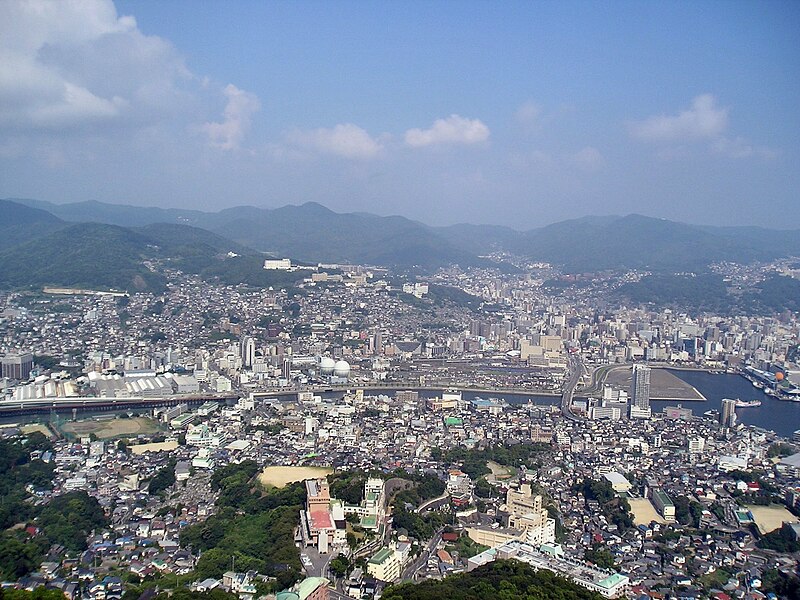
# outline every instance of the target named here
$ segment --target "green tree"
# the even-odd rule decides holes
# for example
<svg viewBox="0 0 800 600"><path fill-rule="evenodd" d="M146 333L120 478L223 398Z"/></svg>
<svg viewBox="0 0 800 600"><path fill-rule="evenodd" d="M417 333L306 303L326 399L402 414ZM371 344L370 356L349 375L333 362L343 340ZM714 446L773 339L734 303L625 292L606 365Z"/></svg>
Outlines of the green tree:
<svg viewBox="0 0 800 600"><path fill-rule="evenodd" d="M148 485L148 493L151 495L157 495L169 488L176 482L175 473L176 459L170 459L166 466L159 470L150 481Z"/></svg>
<svg viewBox="0 0 800 600"><path fill-rule="evenodd" d="M615 567L615 561L613 556L610 551L599 544L595 544L592 548L588 549L584 552L584 557L587 561L591 562L601 568L612 569Z"/></svg>
<svg viewBox="0 0 800 600"><path fill-rule="evenodd" d="M351 571L351 564L346 555L340 553L330 562L329 567L330 572L335 576L339 578L345 577Z"/></svg>
<svg viewBox="0 0 800 600"><path fill-rule="evenodd" d="M600 600L600 596L546 570L535 571L528 565L515 561L498 560L480 567L468 573L453 575L438 581L428 580L418 584L403 584L387 587L381 597L385 600L433 600L444 598L455 600L468 600L488 598L500 598L507 600Z"/></svg>

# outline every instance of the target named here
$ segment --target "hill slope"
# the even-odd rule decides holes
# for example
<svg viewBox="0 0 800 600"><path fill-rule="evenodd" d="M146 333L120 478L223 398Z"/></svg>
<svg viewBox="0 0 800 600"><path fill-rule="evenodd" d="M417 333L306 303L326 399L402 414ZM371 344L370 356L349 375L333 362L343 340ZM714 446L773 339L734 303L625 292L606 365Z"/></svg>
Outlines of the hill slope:
<svg viewBox="0 0 800 600"><path fill-rule="evenodd" d="M686 271L699 270L716 261L750 262L800 254L800 231L780 231L751 227L719 227L697 226L633 214L625 216L596 216L570 220L523 232L497 226L456 225L447 227L431 227L400 216L385 217L364 213L337 213L315 203L271 209L243 206L213 212L139 207L90 202L59 205L20 199L24 204L49 211L66 221L90 221L129 226L147 226L159 223L183 224L205 229L256 250L310 262L354 262L406 268L414 266L428 270L454 263L467 267L495 265L477 257L494 251L504 251L538 261L550 262L569 272L587 272L636 268L657 271Z"/></svg>
<svg viewBox="0 0 800 600"><path fill-rule="evenodd" d="M475 254L461 250L439 236L431 228L402 217L384 217L359 213L338 214L316 203L308 203L300 206L287 206L273 210L246 209L246 214L215 228L215 232L256 249L311 262L361 263L405 267L417 266L430 269L454 263L470 266L483 263ZM241 209L231 209L231 216Z"/></svg>
<svg viewBox="0 0 800 600"><path fill-rule="evenodd" d="M55 286L139 291L144 290L160 290L163 286L163 278L146 267L143 261L154 253L150 247L151 240L130 230L117 226L92 223L82 223L69 226L10 249L0 252L0 287Z"/></svg>
<svg viewBox="0 0 800 600"><path fill-rule="evenodd" d="M92 222L110 224L126 227L138 227L158 223L164 223L187 224L199 226L199 222L208 214L200 211L176 209L164 209L157 207L145 207L105 203L96 201L88 201L60 204L37 200L25 199L9 199L15 202L49 212L64 221L75 222Z"/></svg>
<svg viewBox="0 0 800 600"><path fill-rule="evenodd" d="M325 262L360 263L406 267L417 266L428 269L455 263L467 266L486 264L474 252L454 245L434 229L403 217L384 217L362 213L336 213L317 203L307 203L300 206L289 205L272 210L248 206L230 208L214 213L109 204L92 201L59 205L31 200L17 201L49 211L66 221L107 223L123 226L145 226L161 223L182 224L203 228L256 250L310 262Z"/></svg>
<svg viewBox="0 0 800 600"><path fill-rule="evenodd" d="M155 224L137 228L126 228L114 225L95 223L68 224L56 219L59 229L45 234L40 227L30 241L0 251L0 288L56 286L137 291L161 291L165 279L148 265L149 261L158 260L175 269L215 277L219 271L226 275L225 283L241 283L250 276L250 270L260 275L263 258L249 249L202 229L177 224ZM229 269L230 261L246 258L248 269ZM229 257L229 252L246 256Z"/></svg>
<svg viewBox="0 0 800 600"><path fill-rule="evenodd" d="M569 272L629 268L658 270L696 270L718 261L751 262L755 260L765 260L785 255L784 249L737 236L721 235L711 230L676 222L633 214L622 217L596 217L558 223L525 233L517 251L529 257L559 265ZM800 232L782 232L786 238L800 240Z"/></svg>
<svg viewBox="0 0 800 600"><path fill-rule="evenodd" d="M414 584L409 583L387 587L382 597L385 600L429 600L445 598L452 600L481 600L489 598L508 599L514 598L522 600L531 599L566 600L601 600L602 596L577 585L566 579L546 570L535 571L527 564L513 560L499 560L481 566L470 572L448 576L441 580L428 580Z"/></svg>
<svg viewBox="0 0 800 600"><path fill-rule="evenodd" d="M13 247L57 230L66 226L65 222L47 211L27 206L16 202L0 199L0 250Z"/></svg>

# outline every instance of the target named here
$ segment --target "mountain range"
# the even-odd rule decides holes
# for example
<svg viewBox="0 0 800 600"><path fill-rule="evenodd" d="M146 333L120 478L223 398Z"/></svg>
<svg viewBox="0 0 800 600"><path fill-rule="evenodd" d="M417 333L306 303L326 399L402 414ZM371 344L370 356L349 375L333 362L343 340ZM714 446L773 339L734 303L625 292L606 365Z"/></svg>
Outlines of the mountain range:
<svg viewBox="0 0 800 600"><path fill-rule="evenodd" d="M748 262L800 255L800 230L769 230L761 228L697 226L639 215L582 217L523 232L500 226L462 224L436 228L399 216L384 217L365 213L336 213L317 203L271 209L243 206L214 212L119 205L91 201L63 204L24 199L0 200L0 286L85 284L100 279L126 289L156 289L161 279L147 259L165 260L177 268L232 283L244 282L259 286L269 282L260 266L264 255L288 256L298 261L371 264L399 269L428 271L451 264L472 267L498 266L484 256L493 252L506 252L532 260L553 263L568 273L637 268L658 271L690 271L704 268L716 261ZM98 276L107 271L117 271L116 276Z"/></svg>

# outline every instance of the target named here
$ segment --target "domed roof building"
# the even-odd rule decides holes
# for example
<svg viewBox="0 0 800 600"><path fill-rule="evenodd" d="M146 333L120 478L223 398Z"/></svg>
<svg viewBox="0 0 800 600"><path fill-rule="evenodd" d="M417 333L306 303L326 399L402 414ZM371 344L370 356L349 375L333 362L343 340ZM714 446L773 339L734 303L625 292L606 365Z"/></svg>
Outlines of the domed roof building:
<svg viewBox="0 0 800 600"><path fill-rule="evenodd" d="M335 377L342 378L348 378L350 374L350 367L349 363L343 360L339 360L335 364L333 373Z"/></svg>
<svg viewBox="0 0 800 600"><path fill-rule="evenodd" d="M329 376L333 374L337 363L332 358L328 357L322 357L319 364L321 374L324 375Z"/></svg>

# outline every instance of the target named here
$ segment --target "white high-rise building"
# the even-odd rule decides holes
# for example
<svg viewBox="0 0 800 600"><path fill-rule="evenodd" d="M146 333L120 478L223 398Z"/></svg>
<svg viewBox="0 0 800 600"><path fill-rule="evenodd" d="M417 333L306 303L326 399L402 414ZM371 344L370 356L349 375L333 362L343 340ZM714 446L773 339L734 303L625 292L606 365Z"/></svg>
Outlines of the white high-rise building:
<svg viewBox="0 0 800 600"><path fill-rule="evenodd" d="M249 336L242 337L240 344L240 354L242 361L242 365L247 368L251 368L255 361L255 353L256 349L255 340Z"/></svg>

